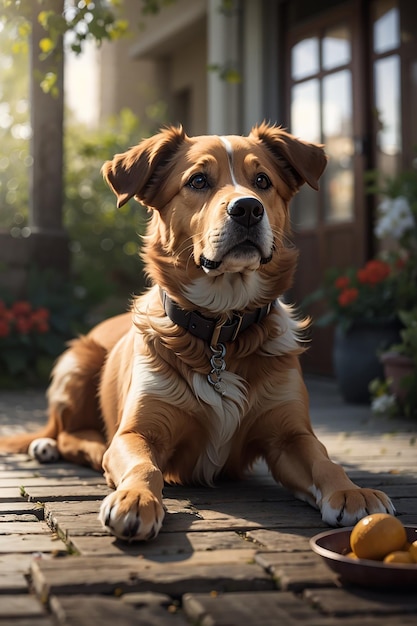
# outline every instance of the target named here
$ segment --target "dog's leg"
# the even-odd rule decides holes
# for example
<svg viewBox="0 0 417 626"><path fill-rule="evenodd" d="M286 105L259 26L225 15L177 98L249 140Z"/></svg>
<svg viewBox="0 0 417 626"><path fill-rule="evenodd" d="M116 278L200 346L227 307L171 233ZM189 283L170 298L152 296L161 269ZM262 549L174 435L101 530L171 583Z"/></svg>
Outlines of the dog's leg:
<svg viewBox="0 0 417 626"><path fill-rule="evenodd" d="M112 487L117 486L117 490L106 497L102 504L99 517L104 526L114 535L124 540L146 540L156 537L161 527L164 516L162 501L163 476L157 464L151 448L143 436L132 432L116 433L109 448L104 456L103 464L108 482Z"/></svg>
<svg viewBox="0 0 417 626"><path fill-rule="evenodd" d="M287 438L284 449L279 441L275 450L271 449L265 457L275 479L279 482L293 491L297 497L306 501L320 509L323 520L331 526L348 526L353 525L361 518L371 513L381 512L395 514L395 510L389 498L382 492L377 490L361 488L350 480L341 466L331 461L323 444L317 439L313 433L305 432L294 432Z"/></svg>
<svg viewBox="0 0 417 626"><path fill-rule="evenodd" d="M363 517L371 513L381 512L395 514L395 509L389 498L381 491L371 489L361 488L350 480L341 466L331 461L325 447L313 433L309 417L307 393L301 376L295 386L297 400L288 402L272 410L261 419L262 437L265 447L265 458L275 480L293 491L296 496L319 508L324 521L332 526L351 526Z"/></svg>
<svg viewBox="0 0 417 626"><path fill-rule="evenodd" d="M69 433L65 431L59 433L57 440L57 444L59 452L63 458L70 462L80 465L87 465L100 472L102 471L102 459L107 446L101 432L94 430L80 430L75 432Z"/></svg>

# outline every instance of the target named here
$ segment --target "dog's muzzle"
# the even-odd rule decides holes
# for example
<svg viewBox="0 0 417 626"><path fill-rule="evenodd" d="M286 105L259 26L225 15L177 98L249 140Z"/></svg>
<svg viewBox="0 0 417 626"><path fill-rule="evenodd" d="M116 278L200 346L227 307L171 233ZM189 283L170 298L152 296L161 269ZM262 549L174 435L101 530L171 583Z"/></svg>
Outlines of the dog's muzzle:
<svg viewBox="0 0 417 626"><path fill-rule="evenodd" d="M250 196L244 196L236 198L229 203L226 209L227 214L235 226L229 240L230 248L224 251L222 260L208 259L203 253L200 257L200 266L208 270L216 270L222 264L224 256L238 249L242 251L245 247L248 250L255 247L259 252L261 257L260 262L261 265L268 263L272 258L272 254L267 256L262 256L262 246L259 240L259 226L263 219L265 212L264 206L256 197Z"/></svg>

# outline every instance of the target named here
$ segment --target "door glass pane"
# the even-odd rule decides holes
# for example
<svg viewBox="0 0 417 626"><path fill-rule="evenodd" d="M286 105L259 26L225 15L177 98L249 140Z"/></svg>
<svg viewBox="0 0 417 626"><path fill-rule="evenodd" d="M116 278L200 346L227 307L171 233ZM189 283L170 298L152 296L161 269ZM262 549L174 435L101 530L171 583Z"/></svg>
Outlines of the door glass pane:
<svg viewBox="0 0 417 626"><path fill-rule="evenodd" d="M317 143L321 142L320 121L320 104L319 79L312 79L294 86L292 90L291 117L291 130L294 135L299 137L306 141ZM294 230L299 230L305 228L311 228L318 224L318 194L307 185L304 185L294 199L292 203L292 221Z"/></svg>
<svg viewBox="0 0 417 626"><path fill-rule="evenodd" d="M319 79L312 79L294 86L292 90L291 115L291 123L292 133L307 141L315 142L319 142L321 138L320 127Z"/></svg>
<svg viewBox="0 0 417 626"><path fill-rule="evenodd" d="M375 101L378 130L377 137L378 159L377 165L385 174L395 174L398 159L401 151L400 102L400 60L398 55L392 55L392 56L380 59L375 64Z"/></svg>
<svg viewBox="0 0 417 626"><path fill-rule="evenodd" d="M349 63L351 59L350 30L344 26L339 26L327 30L323 39L323 67L327 70Z"/></svg>
<svg viewBox="0 0 417 626"><path fill-rule="evenodd" d="M326 221L332 222L349 220L353 219L353 195L354 189L353 166L353 156L354 150L352 134L352 83L350 70L343 70L327 76L323 80L323 140L329 160L323 183L325 214Z"/></svg>
<svg viewBox="0 0 417 626"><path fill-rule="evenodd" d="M291 53L291 72L293 80L299 80L316 73L319 71L319 41L317 37L312 37L303 40L293 46Z"/></svg>
<svg viewBox="0 0 417 626"><path fill-rule="evenodd" d="M400 40L399 12L396 0L379 0L375 5L375 19L373 32L374 38L374 51L379 54L391 50L399 45Z"/></svg>

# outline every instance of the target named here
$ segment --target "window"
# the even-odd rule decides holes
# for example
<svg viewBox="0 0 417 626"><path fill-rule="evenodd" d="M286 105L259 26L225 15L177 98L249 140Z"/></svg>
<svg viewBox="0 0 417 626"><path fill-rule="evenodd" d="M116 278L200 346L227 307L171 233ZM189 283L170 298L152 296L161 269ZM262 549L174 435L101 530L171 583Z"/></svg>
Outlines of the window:
<svg viewBox="0 0 417 626"><path fill-rule="evenodd" d="M347 26L340 24L323 30L316 35L301 39L294 44L291 51L291 132L305 140L318 143L324 143L330 160L321 184L323 191L323 206L320 210L318 195L305 185L293 201L293 223L295 230L313 228L322 220L328 223L334 223L353 220L354 214L353 138L352 117L351 33Z"/></svg>
<svg viewBox="0 0 417 626"><path fill-rule="evenodd" d="M376 133L376 167L386 175L394 175L398 169L402 150L401 133L401 87L400 76L401 66L399 50L400 46L400 21L398 4L396 0L379 0L373 3L373 57L374 79L374 98Z"/></svg>

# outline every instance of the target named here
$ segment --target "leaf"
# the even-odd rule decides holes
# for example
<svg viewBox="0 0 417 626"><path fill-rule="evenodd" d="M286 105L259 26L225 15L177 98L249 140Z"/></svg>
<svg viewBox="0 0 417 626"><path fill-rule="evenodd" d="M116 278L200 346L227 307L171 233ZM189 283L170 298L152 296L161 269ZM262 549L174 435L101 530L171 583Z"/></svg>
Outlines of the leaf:
<svg viewBox="0 0 417 626"><path fill-rule="evenodd" d="M16 349L8 351L2 354L2 358L6 365L8 371L11 375L15 375L25 371L29 360L29 356L28 351L20 349L16 348Z"/></svg>

